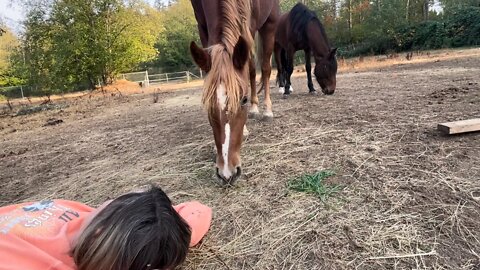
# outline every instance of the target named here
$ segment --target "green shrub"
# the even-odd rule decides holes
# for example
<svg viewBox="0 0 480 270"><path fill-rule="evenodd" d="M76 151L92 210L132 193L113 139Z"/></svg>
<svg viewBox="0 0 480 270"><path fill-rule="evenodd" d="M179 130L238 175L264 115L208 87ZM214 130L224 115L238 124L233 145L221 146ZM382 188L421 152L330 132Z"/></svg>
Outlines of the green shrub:
<svg viewBox="0 0 480 270"><path fill-rule="evenodd" d="M427 21L411 24L402 24L397 26L392 30L384 32L380 31L373 32L365 37L363 41L353 45L341 46L339 52L340 56L350 57L369 54L384 54L392 51L401 52L399 51L422 50L437 49L449 47L474 46L480 45L480 7L466 6L460 6L453 9L453 11L446 15L439 21Z"/></svg>
<svg viewBox="0 0 480 270"><path fill-rule="evenodd" d="M297 178L291 180L287 183L287 187L291 190L302 192L313 195L319 198L323 201L330 197L342 189L340 186L325 183L326 179L336 174L331 171L320 171L313 174L305 174Z"/></svg>
<svg viewBox="0 0 480 270"><path fill-rule="evenodd" d="M446 22L448 34L451 41L451 46L455 47L480 45L480 8L474 7L459 7L448 17Z"/></svg>

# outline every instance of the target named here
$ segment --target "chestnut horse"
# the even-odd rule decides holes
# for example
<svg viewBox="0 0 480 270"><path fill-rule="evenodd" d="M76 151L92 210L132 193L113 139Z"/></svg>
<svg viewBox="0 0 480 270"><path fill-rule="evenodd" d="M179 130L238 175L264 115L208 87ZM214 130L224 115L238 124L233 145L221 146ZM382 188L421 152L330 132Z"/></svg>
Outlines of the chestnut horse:
<svg viewBox="0 0 480 270"><path fill-rule="evenodd" d="M265 91L265 101L266 110L263 114L268 117L273 117L269 85L271 70L270 60L273 52L275 32L277 23L280 16L279 0L191 0L197 22L201 41L203 48L198 47L193 41L189 47L193 58L197 65L207 73L204 84L202 102L207 110L209 121L213 131L217 153L216 164L217 176L226 184L233 184L241 174L241 166L240 151L244 129L248 132L246 128L249 82L251 89L250 99L251 103L250 112L258 115L258 100L255 81L256 71L253 56L254 36L258 30L261 43L261 54L262 84Z"/></svg>
<svg viewBox="0 0 480 270"><path fill-rule="evenodd" d="M277 82L280 88L279 92L284 94L286 98L292 91L290 78L293 71L293 61L295 52L299 50L304 50L305 55L309 93L316 94L311 75L311 56L312 52L316 64L314 72L317 81L321 87L323 93L329 95L333 94L336 88L336 80L337 68L336 53L337 49L331 49L326 33L321 23L314 12L308 9L305 5L298 3L293 7L291 11L281 16L276 32L275 51L275 59L277 66Z"/></svg>

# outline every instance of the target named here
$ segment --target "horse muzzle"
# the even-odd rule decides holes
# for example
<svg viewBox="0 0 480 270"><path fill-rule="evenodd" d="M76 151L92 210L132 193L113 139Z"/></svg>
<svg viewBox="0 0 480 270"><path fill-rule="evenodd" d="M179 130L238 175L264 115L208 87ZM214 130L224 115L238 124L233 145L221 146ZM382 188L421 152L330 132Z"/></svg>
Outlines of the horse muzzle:
<svg viewBox="0 0 480 270"><path fill-rule="evenodd" d="M335 91L335 88L331 87L333 88L326 87L324 88L322 88L322 92L326 95L333 95Z"/></svg>

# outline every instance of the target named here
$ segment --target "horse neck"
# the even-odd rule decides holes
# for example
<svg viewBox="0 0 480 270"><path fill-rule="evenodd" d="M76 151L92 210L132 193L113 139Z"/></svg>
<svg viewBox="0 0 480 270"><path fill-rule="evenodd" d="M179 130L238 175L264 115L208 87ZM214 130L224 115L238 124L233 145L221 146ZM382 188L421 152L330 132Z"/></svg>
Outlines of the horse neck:
<svg viewBox="0 0 480 270"><path fill-rule="evenodd" d="M312 53L315 58L323 58L327 57L330 52L331 49L326 36L325 34L320 27L319 23L314 20L310 21L307 27L308 34L309 40L309 44Z"/></svg>

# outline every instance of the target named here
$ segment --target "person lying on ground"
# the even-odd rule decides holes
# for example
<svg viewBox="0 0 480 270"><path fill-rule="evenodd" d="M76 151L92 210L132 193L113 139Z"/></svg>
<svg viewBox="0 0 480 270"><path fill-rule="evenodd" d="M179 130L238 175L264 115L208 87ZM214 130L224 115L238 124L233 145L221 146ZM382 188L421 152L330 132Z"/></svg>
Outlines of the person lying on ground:
<svg viewBox="0 0 480 270"><path fill-rule="evenodd" d="M173 269L185 261L188 252L188 248L197 245L209 229L213 213L210 208L198 202L188 202L173 206L169 198L160 188L153 186L149 190L141 192L132 192L106 202L96 209L78 202L63 200L48 200L32 203L24 203L0 208L0 270L136 270Z"/></svg>

